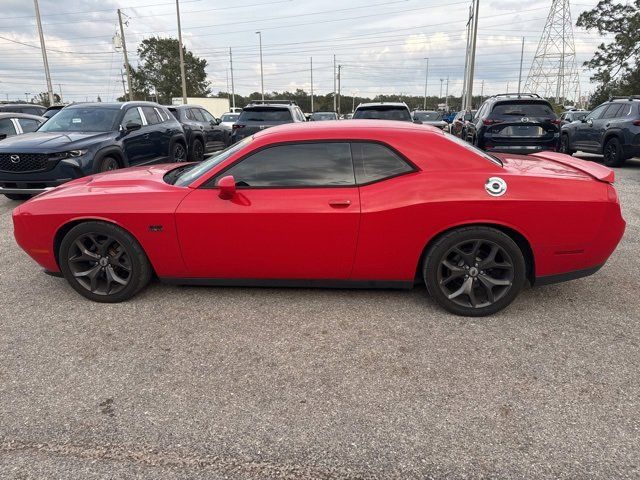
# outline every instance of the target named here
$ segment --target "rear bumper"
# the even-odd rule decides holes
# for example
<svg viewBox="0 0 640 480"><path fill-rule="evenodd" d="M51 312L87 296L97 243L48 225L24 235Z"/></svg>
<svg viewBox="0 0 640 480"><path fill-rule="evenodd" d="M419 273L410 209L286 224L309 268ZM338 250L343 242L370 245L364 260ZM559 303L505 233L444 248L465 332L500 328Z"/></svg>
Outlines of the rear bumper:
<svg viewBox="0 0 640 480"><path fill-rule="evenodd" d="M559 283L589 276L595 273L602 268L602 264L594 267L558 274L535 277L534 286L541 286Z"/></svg>

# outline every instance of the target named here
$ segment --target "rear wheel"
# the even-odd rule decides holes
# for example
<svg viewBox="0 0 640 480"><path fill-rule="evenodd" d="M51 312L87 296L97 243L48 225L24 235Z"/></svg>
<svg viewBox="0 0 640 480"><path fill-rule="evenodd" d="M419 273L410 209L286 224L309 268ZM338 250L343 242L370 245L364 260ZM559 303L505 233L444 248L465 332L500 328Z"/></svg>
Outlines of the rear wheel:
<svg viewBox="0 0 640 480"><path fill-rule="evenodd" d="M184 145L180 142L176 142L172 144L170 154L170 158L172 162L185 162L187 159L187 153Z"/></svg>
<svg viewBox="0 0 640 480"><path fill-rule="evenodd" d="M132 235L117 226L103 222L89 221L73 227L63 238L59 251L59 264L65 278L76 291L87 298L98 302L113 303L129 299L147 285L151 276L151 266L141 246Z"/></svg>
<svg viewBox="0 0 640 480"><path fill-rule="evenodd" d="M507 235L493 228L477 226L458 229L444 235L430 248L423 265L423 274L427 288L431 296L444 308L454 314L473 317L489 315L502 310L514 300L524 285L526 278L526 268L523 254L516 243Z"/></svg>
<svg viewBox="0 0 640 480"><path fill-rule="evenodd" d="M199 162L203 160L204 156L204 149L202 141L198 138L193 140L189 156L189 160L195 162Z"/></svg>
<svg viewBox="0 0 640 480"><path fill-rule="evenodd" d="M8 199L17 201L26 200L32 197L30 196L32 195L24 194L4 194Z"/></svg>
<svg viewBox="0 0 640 480"><path fill-rule="evenodd" d="M613 137L606 142L603 152L604 156L604 165L611 167L617 167L622 165L626 161L620 142L617 138Z"/></svg>
<svg viewBox="0 0 640 480"><path fill-rule="evenodd" d="M569 138L568 134L562 134L561 138L560 149L561 153L564 153L569 155L573 155L576 151L570 148L570 145Z"/></svg>

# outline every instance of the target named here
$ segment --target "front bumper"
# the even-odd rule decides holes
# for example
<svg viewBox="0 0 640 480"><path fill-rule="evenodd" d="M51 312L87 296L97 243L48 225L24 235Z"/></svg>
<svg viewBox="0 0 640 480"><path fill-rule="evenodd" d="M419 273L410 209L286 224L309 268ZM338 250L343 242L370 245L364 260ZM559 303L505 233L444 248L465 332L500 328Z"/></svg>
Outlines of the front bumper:
<svg viewBox="0 0 640 480"><path fill-rule="evenodd" d="M6 172L0 171L0 194L18 194L35 195L55 188L69 181L85 176L92 172L85 172L82 167L82 163L75 160L61 160L51 170L32 172Z"/></svg>

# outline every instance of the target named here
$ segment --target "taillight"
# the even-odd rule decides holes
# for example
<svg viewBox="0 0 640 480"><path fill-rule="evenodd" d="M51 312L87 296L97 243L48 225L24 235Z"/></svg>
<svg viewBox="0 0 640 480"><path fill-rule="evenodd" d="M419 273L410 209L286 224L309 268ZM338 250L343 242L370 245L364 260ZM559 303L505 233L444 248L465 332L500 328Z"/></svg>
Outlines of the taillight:
<svg viewBox="0 0 640 480"><path fill-rule="evenodd" d="M551 120L551 123L555 125L559 125L561 124L561 120L559 119L555 119Z"/></svg>
<svg viewBox="0 0 640 480"><path fill-rule="evenodd" d="M503 122L501 120L487 119L483 119L483 124L485 125L489 125L501 123Z"/></svg>
<svg viewBox="0 0 640 480"><path fill-rule="evenodd" d="M640 120L637 120L633 121L633 124L636 126L640 126Z"/></svg>
<svg viewBox="0 0 640 480"><path fill-rule="evenodd" d="M232 127L233 130L238 129L246 127L244 126L246 125L238 124L233 124Z"/></svg>

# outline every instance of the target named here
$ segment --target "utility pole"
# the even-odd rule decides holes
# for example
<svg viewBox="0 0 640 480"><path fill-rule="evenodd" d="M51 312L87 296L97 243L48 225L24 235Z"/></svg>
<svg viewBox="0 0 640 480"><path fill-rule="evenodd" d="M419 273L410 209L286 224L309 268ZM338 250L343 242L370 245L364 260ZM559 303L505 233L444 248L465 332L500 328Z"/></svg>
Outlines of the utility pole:
<svg viewBox="0 0 640 480"><path fill-rule="evenodd" d="M338 84L337 111L338 115L340 114L341 108L340 104L341 102L341 65L338 65L338 73L337 80Z"/></svg>
<svg viewBox="0 0 640 480"><path fill-rule="evenodd" d="M441 78L440 81L441 82L440 91L439 99L443 98L442 95L443 83L444 79Z"/></svg>
<svg viewBox="0 0 640 480"><path fill-rule="evenodd" d="M63 99L62 88L61 84L58 84L59 88L59 93L60 103L63 103Z"/></svg>
<svg viewBox="0 0 640 480"><path fill-rule="evenodd" d="M183 104L187 104L187 94L186 79L184 59L183 44L182 39L181 28L180 13L179 4L179 0L176 0L177 23L178 29L179 51L180 68L181 72Z"/></svg>
<svg viewBox="0 0 640 480"><path fill-rule="evenodd" d="M475 0L475 3L473 15L473 34L471 38L469 61L469 65L467 75L468 79L467 83L467 87L465 90L465 97L468 104L463 107L470 110L472 106L474 72L475 66L475 57L477 40L477 36L479 12L479 0Z"/></svg>
<svg viewBox="0 0 640 480"><path fill-rule="evenodd" d="M125 84L124 73L121 69L121 76L123 89L124 95L125 102L127 98L127 92Z"/></svg>
<svg viewBox="0 0 640 480"><path fill-rule="evenodd" d="M509 81L507 81L506 93L509 93Z"/></svg>
<svg viewBox="0 0 640 480"><path fill-rule="evenodd" d="M314 111L314 103L313 82L313 60L311 56L310 58L310 68L311 84L310 88L311 92L310 105L311 109L310 112L313 113Z"/></svg>
<svg viewBox="0 0 640 480"><path fill-rule="evenodd" d="M461 99L462 101L461 109L465 109L466 103L466 91L468 83L468 72L470 49L471 38L472 34L473 16L473 4L469 6L468 20L466 24L466 38L465 55L465 59L463 75L463 83Z"/></svg>
<svg viewBox="0 0 640 480"><path fill-rule="evenodd" d="M259 37L259 41L260 61L261 85L261 96L263 102L264 100L264 92L263 63L262 46L262 42L261 31L257 31L256 33Z"/></svg>
<svg viewBox="0 0 640 480"><path fill-rule="evenodd" d="M449 82L449 77L447 77L446 81L446 85L445 102L445 108L448 112L448 100Z"/></svg>
<svg viewBox="0 0 640 480"><path fill-rule="evenodd" d="M355 111L355 98L356 92L352 92L352 112L350 113L354 113Z"/></svg>
<svg viewBox="0 0 640 480"><path fill-rule="evenodd" d="M34 0L35 11L38 30L41 47L42 54L45 73L49 100L49 104L52 105L54 104L54 96L49 67L48 62L44 37L42 27L39 8L38 0Z"/></svg>
<svg viewBox="0 0 640 480"><path fill-rule="evenodd" d="M232 50L230 46L229 50L230 62L231 82L232 103L232 107L235 112L235 95L234 82L233 65Z"/></svg>
<svg viewBox="0 0 640 480"><path fill-rule="evenodd" d="M522 69L523 63L524 43L525 39L526 38L522 37L522 44L521 51L520 66L518 82L518 93L519 95L521 91L521 87Z"/></svg>
<svg viewBox="0 0 640 480"><path fill-rule="evenodd" d="M483 100L483 95L484 85L485 81L483 79L481 82L481 87L480 100L480 104L482 104Z"/></svg>
<svg viewBox="0 0 640 480"><path fill-rule="evenodd" d="M126 44L123 25L122 18L122 14L120 9L117 10L121 37L125 67L127 78L127 84L129 93L128 96L128 100L133 100L132 90L132 86L130 70L128 59ZM127 93L125 90L125 102L127 99Z"/></svg>
<svg viewBox="0 0 640 480"><path fill-rule="evenodd" d="M426 62L425 86L424 91L424 95L423 110L426 110L427 94L428 79L429 67L429 58L425 58Z"/></svg>
<svg viewBox="0 0 640 480"><path fill-rule="evenodd" d="M334 112L337 112L336 95L336 58L334 53L333 58L333 108Z"/></svg>

